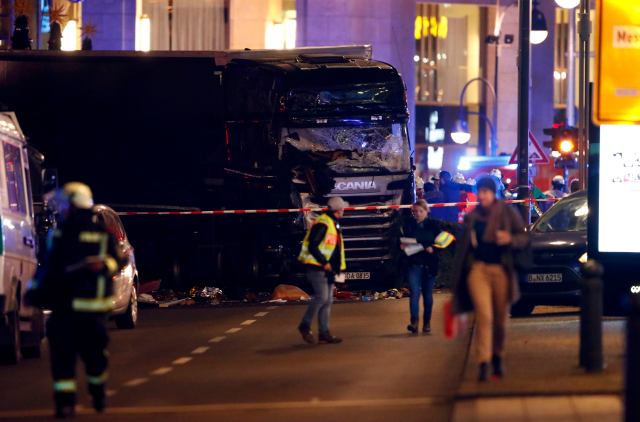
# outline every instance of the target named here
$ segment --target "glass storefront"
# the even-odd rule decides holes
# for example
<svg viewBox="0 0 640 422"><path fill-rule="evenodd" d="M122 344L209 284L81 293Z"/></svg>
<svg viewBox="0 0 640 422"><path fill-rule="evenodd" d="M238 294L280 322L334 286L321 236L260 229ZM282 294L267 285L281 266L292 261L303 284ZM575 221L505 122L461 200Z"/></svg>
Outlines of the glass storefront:
<svg viewBox="0 0 640 422"><path fill-rule="evenodd" d="M468 144L461 146L454 143L451 138L451 133L455 128L460 117L460 97L467 82L476 78L485 76L482 65L486 52L484 46L483 28L488 8L476 5L420 3L416 7L416 15L414 28L415 48L414 62L416 71L415 88L416 103L415 120L416 125L415 142L415 159L418 170L423 175L432 174L444 167L449 169L458 155L466 155L471 149L473 154L478 153L478 149L483 150L487 140L485 123L477 115L468 113L481 111L483 86L477 83L470 84L462 101L463 112L472 136Z"/></svg>

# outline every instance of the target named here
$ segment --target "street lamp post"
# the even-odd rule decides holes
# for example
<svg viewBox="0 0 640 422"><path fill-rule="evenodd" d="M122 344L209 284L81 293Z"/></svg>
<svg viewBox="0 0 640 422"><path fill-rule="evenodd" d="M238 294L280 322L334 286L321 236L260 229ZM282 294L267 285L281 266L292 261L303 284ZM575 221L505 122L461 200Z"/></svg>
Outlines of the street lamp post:
<svg viewBox="0 0 640 422"><path fill-rule="evenodd" d="M452 139L457 143L466 143L470 138L464 112L464 98L467 90L470 85L475 82L483 82L489 89L493 98L493 115L491 120L484 113L474 112L468 112L468 114L477 115L485 120L489 125L491 134L490 155L494 156L497 155L497 128L495 124L497 117L497 97L496 92L492 84L486 79L486 78L478 77L470 80L465 84L460 94L459 109L459 122L455 132L452 133Z"/></svg>
<svg viewBox="0 0 640 422"><path fill-rule="evenodd" d="M590 101L590 70L589 66L590 54L590 37L591 33L590 10L590 0L581 0L578 15L579 51L579 80L578 87L579 91L578 118L578 140L579 162L579 179L582 190L587 188L587 179L589 139L589 132L591 112Z"/></svg>
<svg viewBox="0 0 640 422"><path fill-rule="evenodd" d="M519 31L518 84L518 103L517 156L518 168L517 173L518 195L518 199L525 199L529 197L529 153L528 149L529 137L529 100L530 66L530 38L531 16L531 0L520 0L519 5ZM530 222L530 211L528 203L523 203L521 209L525 222Z"/></svg>

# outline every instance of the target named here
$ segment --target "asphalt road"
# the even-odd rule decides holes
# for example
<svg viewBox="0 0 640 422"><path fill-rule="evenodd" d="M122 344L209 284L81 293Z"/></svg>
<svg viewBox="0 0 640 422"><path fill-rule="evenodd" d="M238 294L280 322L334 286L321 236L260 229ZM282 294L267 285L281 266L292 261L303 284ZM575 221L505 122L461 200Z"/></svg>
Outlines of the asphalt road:
<svg viewBox="0 0 640 422"><path fill-rule="evenodd" d="M244 421L275 420L308 421L448 421L451 415L454 395L461 379L468 341L464 336L453 341L444 340L442 333L441 307L447 296L437 295L432 335L408 335L405 330L408 317L408 299L334 305L332 331L346 340L340 345L305 345L295 329L304 310L304 306L251 306L232 308L143 309L137 329L129 331L111 330L111 360L109 387L109 408L106 415L94 415L88 396L82 392L79 399L79 420L188 420ZM0 420L44 420L51 414L51 384L46 348L44 358L24 361L17 366L0 366Z"/></svg>

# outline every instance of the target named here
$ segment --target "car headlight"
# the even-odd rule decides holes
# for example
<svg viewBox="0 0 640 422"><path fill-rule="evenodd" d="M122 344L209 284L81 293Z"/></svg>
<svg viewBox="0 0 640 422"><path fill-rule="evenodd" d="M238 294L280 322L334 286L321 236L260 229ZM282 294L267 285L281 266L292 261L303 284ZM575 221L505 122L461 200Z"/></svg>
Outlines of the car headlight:
<svg viewBox="0 0 640 422"><path fill-rule="evenodd" d="M582 254L578 260L581 264L585 264L588 260L588 253L586 252Z"/></svg>

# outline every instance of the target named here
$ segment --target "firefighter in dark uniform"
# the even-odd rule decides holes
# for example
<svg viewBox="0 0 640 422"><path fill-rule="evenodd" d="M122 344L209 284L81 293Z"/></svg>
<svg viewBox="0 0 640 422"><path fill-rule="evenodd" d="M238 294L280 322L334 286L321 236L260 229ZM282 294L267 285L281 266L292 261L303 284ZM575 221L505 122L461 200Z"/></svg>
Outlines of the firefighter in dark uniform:
<svg viewBox="0 0 640 422"><path fill-rule="evenodd" d="M61 418L73 416L75 411L76 384L75 377L76 355L80 356L85 365L89 389L95 410L101 413L105 407L105 384L108 364L106 318L112 307L112 278L125 264L124 259L118 251L115 238L94 222L92 213L93 201L90 188L82 183L69 183L48 196L48 203L57 209L61 219L60 226L50 234L45 260L27 293L27 301L36 306L52 310L47 326L47 334L50 350L56 417Z"/></svg>

